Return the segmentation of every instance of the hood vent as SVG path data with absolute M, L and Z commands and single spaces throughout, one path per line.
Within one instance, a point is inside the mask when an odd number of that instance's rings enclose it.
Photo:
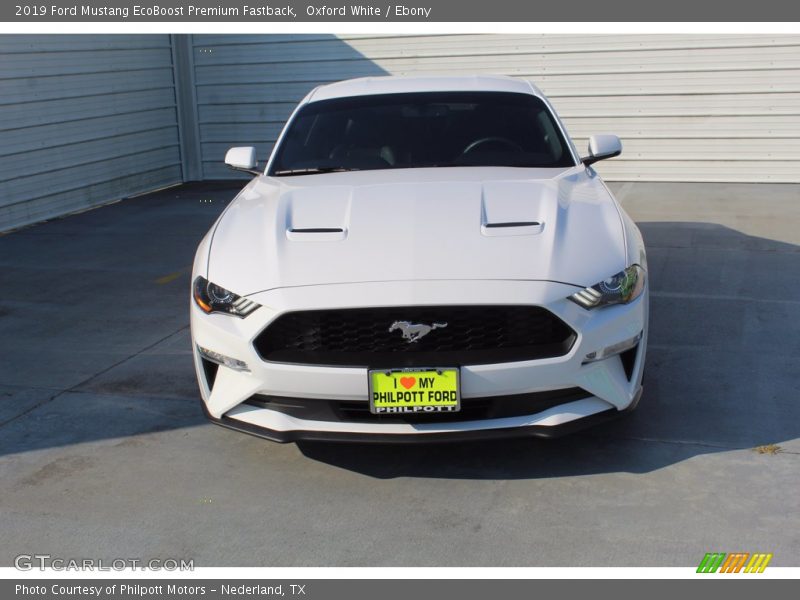
M 489 223 L 485 225 L 488 228 L 497 228 L 520 227 L 536 227 L 541 225 L 541 223 L 534 221 L 526 222 L 528 221 L 519 221 L 515 222 Z
M 544 228 L 544 223 L 536 221 L 510 221 L 506 222 L 502 222 L 486 223 L 482 225 L 481 230 L 483 235 L 488 237 L 497 236 L 510 236 L 533 235 L 540 234 Z
M 341 187 L 326 187 L 321 190 L 313 188 L 294 189 L 286 195 L 286 236 L 288 240 L 296 242 L 332 242 L 341 241 L 347 238 L 350 214 L 351 194 L 349 188 Z
M 487 182 L 481 188 L 481 233 L 486 237 L 527 236 L 541 234 L 544 228 L 543 218 L 548 214 L 548 208 L 552 206 L 555 190 L 549 182 L 533 188 L 526 182 Z
M 288 229 L 286 234 L 288 239 L 292 241 L 338 241 L 346 239 L 346 230 L 343 228 L 330 228 L 310 227 L 308 228 L 292 228 Z

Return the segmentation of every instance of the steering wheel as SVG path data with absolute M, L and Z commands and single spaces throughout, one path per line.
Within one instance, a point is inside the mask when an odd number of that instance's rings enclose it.
M 494 144 L 499 144 L 516 151 L 522 152 L 523 148 L 519 144 L 508 138 L 496 136 L 491 136 L 487 137 L 483 137 L 473 141 L 464 148 L 462 155 L 467 154 L 474 151 L 474 150 L 482 145 L 493 143 Z

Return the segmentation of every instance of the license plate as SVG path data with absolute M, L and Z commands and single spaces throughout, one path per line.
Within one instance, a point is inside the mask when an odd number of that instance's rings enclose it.
M 457 412 L 460 408 L 459 368 L 427 368 L 425 369 L 409 369 L 369 370 L 369 381 L 370 411 L 375 414 L 395 414 Z

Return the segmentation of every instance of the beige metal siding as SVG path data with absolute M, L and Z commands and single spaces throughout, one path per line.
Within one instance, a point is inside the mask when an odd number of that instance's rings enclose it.
M 623 157 L 598 164 L 597 169 L 610 180 L 800 182 L 800 36 L 758 35 L 449 35 L 427 36 L 268 36 L 210 35 L 194 36 L 193 43 L 203 170 L 207 179 L 231 176 L 221 163 L 226 147 L 237 144 L 255 144 L 263 161 L 295 102 L 316 84 L 365 75 L 498 73 L 531 79 L 549 96 L 580 148 L 585 148 L 589 134 L 612 132 L 623 138 Z
M 0 231 L 89 207 L 180 181 L 181 173 L 170 40 L 168 36 L 126 35 L 68 35 L 60 36 L 8 35 L 0 37 L 0 216 Z

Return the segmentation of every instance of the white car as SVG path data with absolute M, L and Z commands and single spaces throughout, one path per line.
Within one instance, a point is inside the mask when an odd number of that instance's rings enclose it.
M 191 326 L 194 360 L 205 413 L 213 422 L 280 442 L 302 440 L 431 441 L 526 435 L 551 437 L 630 411 L 639 401 L 648 328 L 647 264 L 641 234 L 590 164 L 621 153 L 620 139 L 610 134 L 591 137 L 588 155 L 582 159 L 546 98 L 530 82 L 500 77 L 383 77 L 351 80 L 318 87 L 304 98 L 288 121 L 263 172 L 257 169 L 254 148 L 231 148 L 226 163 L 257 175 L 232 201 L 199 245 L 192 272 Z

